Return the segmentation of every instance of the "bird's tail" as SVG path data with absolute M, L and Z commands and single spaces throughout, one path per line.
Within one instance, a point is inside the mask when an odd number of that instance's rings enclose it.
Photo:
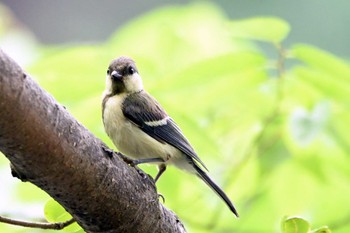
M 211 179 L 206 173 L 206 172 L 201 169 L 198 165 L 194 163 L 194 167 L 196 171 L 198 176 L 213 190 L 215 191 L 215 193 L 219 195 L 227 205 L 232 212 L 238 217 L 240 217 L 239 216 L 234 206 L 230 200 L 221 188 L 214 183 Z

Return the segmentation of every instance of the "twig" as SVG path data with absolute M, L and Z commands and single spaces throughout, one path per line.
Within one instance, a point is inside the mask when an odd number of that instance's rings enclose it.
M 0 217 L 0 222 L 1 222 L 13 225 L 25 227 L 34 228 L 45 229 L 60 230 L 66 227 L 75 222 L 74 218 L 64 222 L 48 223 L 31 222 L 18 220 L 13 219 L 1 216 Z

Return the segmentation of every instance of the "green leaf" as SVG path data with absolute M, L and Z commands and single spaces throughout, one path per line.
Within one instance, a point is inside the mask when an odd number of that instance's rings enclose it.
M 248 51 L 250 52 L 234 52 L 205 59 L 200 60 L 199 62 L 195 62 L 178 72 L 174 72 L 171 76 L 166 79 L 159 81 L 155 89 L 160 89 L 164 92 L 178 90 L 183 91 L 183 89 L 191 88 L 193 90 L 198 90 L 198 86 L 201 85 L 212 84 L 212 82 L 216 82 L 220 79 L 229 76 L 231 77 L 225 81 L 227 85 L 231 85 L 237 89 L 241 88 L 240 82 L 247 82 L 252 81 L 247 78 L 240 78 L 242 79 L 235 78 L 240 74 L 250 73 L 253 71 L 262 71 L 266 64 L 266 58 L 260 53 Z M 258 79 L 258 81 L 265 80 L 263 79 Z M 170 81 L 172 85 L 168 85 Z M 254 83 L 256 83 L 256 79 Z
M 196 62 L 179 72 L 175 72 L 168 77 L 157 82 L 154 87 L 148 90 L 158 98 L 167 109 L 174 108 L 173 113 L 195 111 L 197 114 L 197 119 L 203 117 L 213 123 L 217 122 L 219 123 L 223 121 L 222 114 L 226 114 L 231 115 L 227 122 L 232 122 L 232 110 L 226 106 L 234 106 L 242 103 L 241 99 L 245 99 L 244 106 L 247 106 L 247 102 L 262 94 L 259 90 L 262 83 L 268 79 L 267 75 L 263 68 L 266 63 L 265 59 L 261 54 L 249 52 L 238 52 L 215 57 L 208 59 L 204 59 L 200 62 Z M 191 101 L 188 101 L 188 96 L 191 96 Z M 187 103 L 180 105 L 178 103 Z M 218 117 L 221 119 L 214 119 Z
M 342 148 L 348 154 L 350 154 L 350 126 L 348 120 L 349 122 L 350 116 L 350 111 L 344 111 L 340 113 L 339 113 L 335 116 L 336 120 L 333 120 L 331 127 L 329 127 L 329 133 L 330 135 L 340 148 Z
M 26 202 L 30 203 L 28 202 L 40 201 L 49 197 L 48 194 L 41 189 L 31 183 L 27 182 L 15 187 L 17 188 L 15 193 L 17 198 L 22 201 Z M 22 195 L 25 193 L 27 195 Z
M 65 48 L 58 51 L 53 50 L 44 54 L 38 62 L 29 67 L 28 70 L 33 77 L 38 77 L 39 84 L 59 101 L 65 105 L 68 103 L 78 103 L 82 100 L 83 101 L 95 94 L 100 96 L 104 87 L 105 79 L 105 73 L 110 60 L 111 59 L 104 55 L 104 50 L 102 47 L 92 46 L 81 46 L 77 47 Z
M 312 233 L 331 233 L 331 230 L 326 226 L 319 228 L 312 231 Z
M 343 81 L 347 81 L 349 86 L 350 78 L 350 65 L 343 60 L 326 51 L 320 49 L 310 45 L 301 44 L 293 46 L 290 53 L 296 58 L 302 61 L 306 64 L 322 73 L 330 75 L 334 79 L 338 79 Z
M 72 218 L 72 216 L 67 212 L 65 210 L 60 204 L 53 199 L 49 199 L 51 200 L 48 200 L 46 204 L 45 203 L 44 211 L 46 219 L 50 222 L 57 222 L 66 221 Z
M 318 90 L 321 95 L 325 97 L 322 98 L 331 98 L 336 100 L 346 105 L 349 105 L 348 96 L 349 91 L 350 93 L 350 79 L 345 81 L 342 77 L 328 74 L 319 70 L 307 68 L 308 67 L 298 67 L 293 70 L 294 75 L 297 77 L 299 82 L 302 82 L 303 85 L 308 85 L 312 88 Z
M 284 219 L 282 222 L 282 232 L 285 233 L 308 233 L 310 230 L 310 226 L 309 222 L 299 217 L 291 217 Z
M 230 51 L 237 50 L 237 46 L 232 42 L 232 38 L 228 35 L 226 25 L 228 21 L 221 10 L 212 4 L 202 3 L 196 3 L 185 7 L 181 6 L 174 6 L 161 8 L 138 18 L 127 24 L 112 37 L 110 41 L 112 50 L 122 54 L 128 54 L 143 63 L 147 63 L 150 67 L 154 67 L 159 72 L 164 74 L 181 69 L 196 61 L 213 56 L 226 53 Z M 139 70 L 143 70 L 141 66 Z
M 70 220 L 72 217 L 60 204 L 53 199 L 51 199 L 46 202 L 44 209 L 44 213 L 46 218 L 49 222 L 64 222 Z M 65 233 L 66 232 L 73 233 L 79 232 L 82 230 L 80 226 L 76 223 L 74 223 L 64 228 Z
M 260 178 L 262 179 L 266 179 L 265 176 L 269 176 L 274 169 L 276 169 L 285 162 L 290 156 L 290 152 L 286 146 L 284 140 L 276 140 L 272 145 L 271 138 L 276 138 L 280 137 L 277 129 L 281 126 L 277 125 L 273 125 L 267 128 L 265 135 L 261 140 L 260 147 L 265 148 L 258 152 L 260 157 L 259 164 L 261 169 L 261 173 Z
M 309 45 L 296 45 L 291 50 L 291 54 L 304 63 L 301 67 L 300 64 L 291 70 L 296 79 L 304 85 L 307 85 L 311 88 L 318 91 L 320 96 L 324 98 L 331 98 L 344 105 L 349 107 L 348 94 L 350 91 L 350 65 L 343 60 L 335 56 L 330 53 Z M 302 96 L 304 97 L 305 89 Z M 298 93 L 301 93 L 300 89 Z
M 289 35 L 290 28 L 289 24 L 285 21 L 279 18 L 273 17 L 258 17 L 256 18 L 251 18 L 242 20 L 234 21 L 230 23 L 231 34 L 235 37 L 247 38 L 252 39 L 265 41 L 274 43 L 278 43 L 285 39 Z

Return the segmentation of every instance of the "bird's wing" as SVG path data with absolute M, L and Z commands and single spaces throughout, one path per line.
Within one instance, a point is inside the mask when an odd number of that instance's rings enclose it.
M 122 109 L 124 116 L 138 126 L 141 130 L 162 143 L 167 143 L 173 146 L 181 151 L 188 156 L 198 162 L 207 170 L 208 170 L 204 164 L 200 159 L 190 144 L 174 121 L 169 117 L 157 101 L 145 91 L 128 95 L 123 103 Z

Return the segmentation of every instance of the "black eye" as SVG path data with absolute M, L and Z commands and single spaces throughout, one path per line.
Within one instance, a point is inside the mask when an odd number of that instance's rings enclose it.
M 131 75 L 135 73 L 135 69 L 131 66 L 129 67 L 128 68 L 128 74 Z
M 108 68 L 107 73 L 108 76 L 110 74 L 110 70 Z

